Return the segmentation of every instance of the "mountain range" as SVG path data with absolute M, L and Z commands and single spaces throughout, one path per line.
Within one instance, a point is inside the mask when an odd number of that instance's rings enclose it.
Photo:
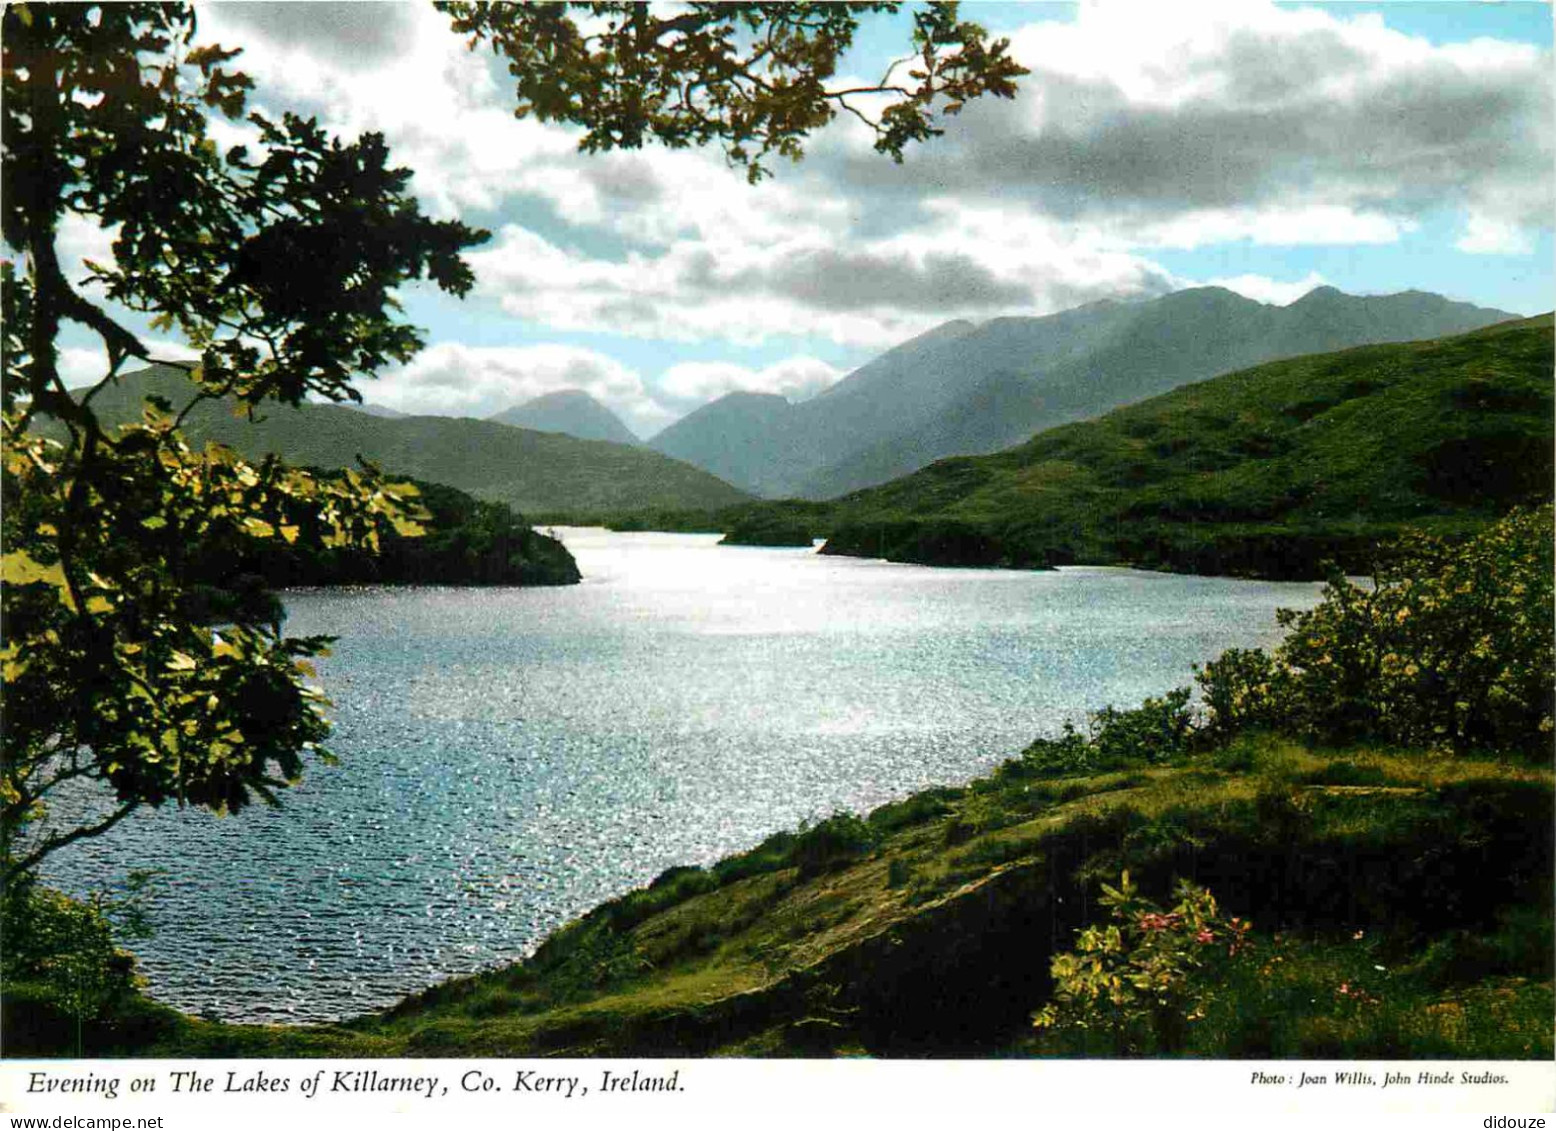
M 1085 419 L 1185 384 L 1275 359 L 1376 343 L 1424 339 L 1464 332 L 1516 317 L 1509 312 L 1478 307 L 1415 290 L 1386 296 L 1354 296 L 1323 286 L 1286 306 L 1264 304 L 1219 287 L 1201 287 L 1138 302 L 1104 301 L 1043 317 L 1006 317 L 980 324 L 951 321 L 882 354 L 808 401 L 792 404 L 778 396 L 737 392 L 705 405 L 649 440 L 652 449 L 696 465 L 760 496 L 826 499 L 902 476 L 945 456 L 996 452 L 1053 426 Z
M 1042 317 L 947 322 L 880 355 L 808 401 L 795 404 L 770 393 L 734 392 L 701 407 L 643 444 L 604 406 L 580 389 L 545 394 L 484 420 L 443 416 L 409 416 L 366 406 L 317 405 L 267 408 L 259 424 L 233 419 L 230 405 L 201 404 L 185 422 L 191 438 L 220 440 L 251 456 L 275 453 L 294 463 L 328 467 L 347 465 L 359 454 L 392 472 L 441 483 L 532 513 L 583 515 L 666 509 L 710 511 L 748 501 L 750 496 L 827 500 L 907 475 L 944 457 L 998 452 L 1055 426 L 1088 419 L 1192 382 L 1270 360 L 1365 344 L 1426 339 L 1472 330 L 1516 316 L 1416 291 L 1362 298 L 1322 286 L 1286 307 L 1263 304 L 1221 288 L 1205 286 L 1139 302 L 1105 301 Z M 138 418 L 142 397 L 153 392 L 187 400 L 187 385 L 175 370 L 127 375 L 93 402 L 108 420 Z
M 253 459 L 273 453 L 293 464 L 330 469 L 353 465 L 358 454 L 392 473 L 451 486 L 484 500 L 505 503 L 525 514 L 553 511 L 584 513 L 657 507 L 716 508 L 746 500 L 750 496 L 704 471 L 640 446 L 581 439 L 489 421 L 442 416 L 382 416 L 335 404 L 266 405 L 255 423 L 234 416 L 232 403 L 209 401 L 197 405 L 184 421 L 184 432 L 192 442 L 218 441 Z M 177 408 L 188 402 L 193 389 L 180 371 L 163 366 L 126 374 L 95 397 L 92 405 L 105 422 L 139 419 L 144 397 L 160 394 Z

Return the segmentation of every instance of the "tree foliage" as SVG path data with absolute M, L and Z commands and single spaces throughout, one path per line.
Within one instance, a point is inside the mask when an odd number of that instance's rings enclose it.
M 649 4 L 622 1 L 601 3 L 438 3 L 458 31 L 506 58 L 516 82 L 517 116 L 582 125 L 586 131 L 579 145 L 588 152 L 640 147 L 651 140 L 676 148 L 721 143 L 729 160 L 755 181 L 770 172 L 762 162 L 771 154 L 797 160 L 805 136 L 847 111 L 875 132 L 875 148 L 899 161 L 906 146 L 944 132 L 936 123 L 979 96 L 1014 97 L 1016 79 L 1027 72 L 1008 55 L 1008 41 L 989 42 L 984 28 L 959 18 L 957 3 L 931 3 L 913 12 L 912 54 L 895 62 L 878 80 L 847 84 L 836 73 L 863 17 L 900 11 L 898 2 L 846 3 L 692 2 L 661 16 Z
M 186 803 L 231 811 L 294 780 L 328 729 L 307 661 L 327 642 L 284 637 L 272 601 L 234 607 L 221 625 L 204 624 L 194 604 L 194 566 L 208 547 L 295 539 L 306 525 L 329 544 L 376 546 L 380 528 L 415 531 L 415 488 L 387 483 L 371 468 L 324 480 L 269 460 L 255 465 L 214 444 L 196 451 L 179 436 L 179 417 L 200 400 L 231 397 L 250 415 L 264 402 L 356 398 L 353 376 L 412 356 L 422 341 L 397 315 L 394 288 L 423 276 L 458 296 L 474 282 L 459 254 L 486 234 L 423 215 L 378 134 L 343 143 L 307 119 L 246 116 L 260 143 L 220 153 L 208 134 L 208 116 L 242 117 L 251 80 L 230 65 L 237 51 L 195 44 L 195 14 L 181 4 L 13 5 L 4 12 L 3 237 L 20 261 L 4 267 L 3 650 L 6 708 L 0 795 L 0 834 L 8 879 L 70 841 L 105 831 L 141 804 Z M 110 430 L 91 405 L 131 359 L 155 360 L 154 351 L 111 314 L 102 297 L 180 335 L 196 349 L 188 404 L 150 403 L 141 422 Z M 60 790 L 81 779 L 108 784 L 115 804 L 96 822 L 21 835 Z M 94 386 L 67 390 L 58 362 L 59 333 L 71 322 L 100 336 L 109 364 Z M 68 278 L 58 250 L 65 225 L 100 226 L 113 234 L 113 262 L 87 264 L 85 278 Z

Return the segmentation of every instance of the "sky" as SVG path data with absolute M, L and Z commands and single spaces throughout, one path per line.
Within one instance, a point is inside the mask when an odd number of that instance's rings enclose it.
M 413 362 L 359 383 L 366 401 L 406 412 L 488 416 L 549 390 L 584 388 L 645 438 L 704 403 L 738 388 L 807 398 L 885 349 L 949 320 L 1044 315 L 1102 298 L 1141 299 L 1189 286 L 1221 285 L 1266 303 L 1287 304 L 1320 284 L 1363 295 L 1418 289 L 1526 315 L 1554 307 L 1552 9 L 1543 3 L 1235 3 L 964 3 L 964 14 L 1011 41 L 1014 57 L 1030 70 L 1013 101 L 976 101 L 898 164 L 873 152 L 869 132 L 845 116 L 807 141 L 805 158 L 755 187 L 715 149 L 579 153 L 578 130 L 513 118 L 510 79 L 485 50 L 474 54 L 430 5 L 403 3 L 218 3 L 199 6 L 202 41 L 242 47 L 241 67 L 258 83 L 251 105 L 268 113 L 303 112 L 342 136 L 381 131 L 427 212 L 492 230 L 492 241 L 468 255 L 479 282 L 463 301 L 416 284 L 401 299 L 429 343 Z M 909 42 L 901 15 L 866 24 L 846 65 L 874 78 Z M 87 381 L 99 364 L 93 340 L 73 332 L 61 354 L 66 373 Z M 112 235 L 77 222 L 65 230 L 66 253 L 103 257 Z M 241 128 L 217 122 L 212 134 L 223 145 L 243 140 Z

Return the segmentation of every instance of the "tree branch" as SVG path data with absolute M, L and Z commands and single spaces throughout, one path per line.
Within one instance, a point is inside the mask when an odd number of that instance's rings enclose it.
M 687 13 L 657 22 L 653 29 L 655 41 L 668 34 L 675 32 L 689 32 L 696 31 L 722 18 L 722 16 L 711 12 L 695 12 Z
M 882 130 L 881 124 L 872 119 L 842 98 L 838 98 L 837 102 L 840 107 L 853 115 L 857 118 L 874 132 L 880 134 Z
M 862 94 L 894 93 L 910 99 L 915 93 L 903 87 L 892 85 L 878 85 L 874 86 L 848 88 L 832 91 L 825 91 L 823 96 L 828 99 L 839 100 L 851 95 Z
M 108 350 L 111 368 L 116 371 L 125 356 L 134 356 L 150 360 L 150 352 L 135 335 L 126 330 L 99 308 L 77 292 L 61 276 L 64 316 L 88 327 L 99 334 Z M 58 261 L 54 259 L 52 268 L 55 272 L 59 271 Z
M 185 407 L 179 412 L 174 421 L 173 426 L 174 430 L 180 430 L 188 414 L 199 404 L 208 400 L 216 400 L 229 393 L 236 382 L 236 379 L 230 379 L 220 391 L 216 391 L 203 389 L 193 397 Z
M 138 808 L 141 803 L 137 801 L 129 801 L 121 804 L 120 808 L 107 818 L 95 825 L 79 827 L 65 834 L 52 834 L 43 840 L 33 852 L 8 866 L 4 876 L 5 885 L 9 886 L 22 875 L 31 870 L 47 855 L 82 839 L 97 837 L 109 831 Z
M 85 765 L 75 764 L 71 769 L 53 776 L 29 796 L 35 801 L 41 799 L 67 781 L 84 777 L 91 776 L 94 772 L 95 767 L 89 764 Z

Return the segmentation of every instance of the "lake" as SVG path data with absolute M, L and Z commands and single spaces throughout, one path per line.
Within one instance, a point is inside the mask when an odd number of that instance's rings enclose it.
M 319 674 L 334 703 L 336 767 L 315 764 L 276 810 L 259 805 L 232 818 L 170 808 L 138 814 L 107 836 L 62 850 L 45 867 L 48 881 L 81 895 L 122 881 L 131 868 L 164 868 L 148 899 L 156 936 L 134 945 L 153 995 L 184 1010 L 235 1020 L 323 1021 L 371 1011 L 440 980 L 521 958 L 563 922 L 677 864 L 706 863 L 839 809 L 864 810 L 927 785 L 965 782 L 1103 704 L 1126 706 L 1192 681 L 1192 667 L 1229 647 L 1272 643 L 1276 607 L 1312 607 L 1321 587 L 1079 567 L 1050 572 L 940 569 L 817 555 L 807 550 L 717 547 L 715 535 L 624 534 L 573 528 L 559 532 L 577 557 L 586 581 L 565 589 L 362 589 L 287 593 L 288 632 L 341 637 Z

